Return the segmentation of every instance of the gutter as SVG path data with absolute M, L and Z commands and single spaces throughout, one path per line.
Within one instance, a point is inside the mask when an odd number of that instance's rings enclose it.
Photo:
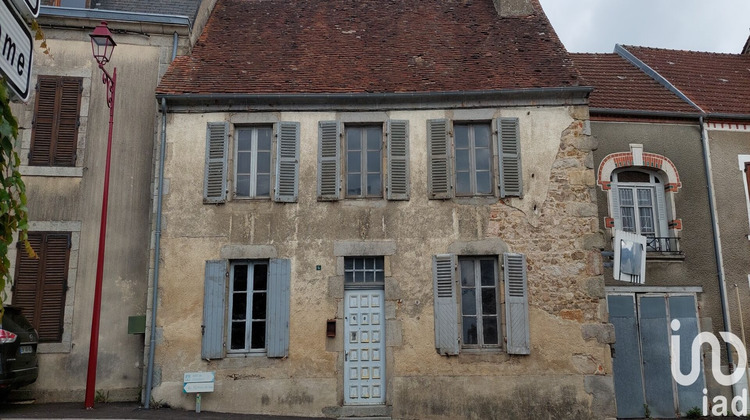
M 192 30 L 192 25 L 190 19 L 186 16 L 119 11 L 99 9 L 86 9 L 45 6 L 41 6 L 40 9 L 39 17 L 58 17 L 84 19 L 91 20 L 104 20 L 110 22 L 128 22 L 186 26 Z
M 166 93 L 156 93 L 157 100 L 166 99 L 173 113 L 176 107 L 183 112 L 204 112 L 206 108 L 213 110 L 308 110 L 331 109 L 354 110 L 366 110 L 434 109 L 449 107 L 484 107 L 522 103 L 532 105 L 583 105 L 588 103 L 588 97 L 593 87 L 566 87 L 468 91 L 434 92 L 346 93 L 258 94 L 226 93 L 207 94 L 183 93 L 178 94 Z

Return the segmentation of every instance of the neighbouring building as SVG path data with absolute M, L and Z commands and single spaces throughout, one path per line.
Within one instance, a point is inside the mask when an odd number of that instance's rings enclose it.
M 38 402 L 84 400 L 97 257 L 109 113 L 102 75 L 92 55 L 89 33 L 102 21 L 108 21 L 117 45 L 108 71 L 118 68 L 107 237 L 96 389 L 108 400 L 138 400 L 142 386 L 144 336 L 142 323 L 147 311 L 150 220 L 152 212 L 153 156 L 157 109 L 152 95 L 174 54 L 188 52 L 192 25 L 200 23 L 199 1 L 181 2 L 181 9 L 169 10 L 176 15 L 144 14 L 149 8 L 137 9 L 148 2 L 106 2 L 109 10 L 95 9 L 87 1 L 44 2 L 37 20 L 44 32 L 49 53 L 44 53 L 37 40 L 31 78 L 31 95 L 27 104 L 13 104 L 13 110 L 19 121 L 21 171 L 27 188 L 29 216 L 29 239 L 40 259 L 30 259 L 23 248 L 12 247 L 9 255 L 15 280 L 8 301 L 20 307 L 39 332 L 39 377 L 36 383 L 17 392 Z M 126 3 L 129 9 L 117 9 Z
M 591 130 L 599 145 L 594 153 L 597 176 L 600 225 L 613 240 L 615 229 L 647 236 L 645 279 L 613 280 L 613 269 L 605 270 L 610 321 L 615 327 L 617 339 L 613 361 L 618 417 L 674 417 L 696 407 L 703 408 L 703 388 L 707 388 L 710 403 L 717 396 L 732 397 L 738 390 L 718 385 L 712 365 L 711 347 L 703 346 L 701 373 L 690 387 L 676 383 L 670 369 L 670 351 L 680 352 L 682 373 L 689 373 L 693 338 L 700 332 L 730 331 L 745 339 L 741 316 L 750 321 L 740 304 L 750 298 L 748 283 L 748 216 L 747 171 L 750 149 L 748 131 L 750 84 L 744 75 L 750 63 L 750 56 L 623 46 L 617 45 L 613 54 L 573 54 L 574 60 L 587 83 L 595 87 L 590 99 Z M 720 363 L 725 373 L 729 361 L 724 352 Z M 671 338 L 679 336 L 679 350 L 670 345 Z M 674 320 L 680 321 L 680 329 L 671 328 Z M 607 241 L 607 248 L 612 250 L 614 240 Z
M 597 214 L 595 166 L 585 86 L 537 1 L 484 0 L 348 1 L 219 0 L 191 53 L 173 60 L 157 89 L 157 100 L 165 104 L 166 158 L 154 166 L 164 168 L 163 215 L 152 290 L 158 294 L 153 399 L 192 410 L 195 395 L 182 393 L 185 372 L 215 372 L 215 391 L 201 395 L 204 410 L 331 417 L 356 416 L 407 418 L 604 418 L 616 415 L 611 353 L 615 327 L 608 323 L 600 250 L 604 245 Z

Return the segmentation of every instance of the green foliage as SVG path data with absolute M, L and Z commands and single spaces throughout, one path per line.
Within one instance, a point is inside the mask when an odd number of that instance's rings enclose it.
M 0 84 L 0 320 L 3 312 L 2 306 L 7 298 L 5 288 L 7 284 L 12 284 L 8 254 L 9 247 L 13 241 L 14 233 L 19 231 L 19 241 L 23 243 L 27 252 L 32 258 L 36 258 L 36 254 L 28 242 L 28 221 L 27 202 L 25 185 L 19 172 L 20 160 L 17 151 L 18 123 L 11 111 L 9 97 L 6 83 L 3 78 Z
M 686 416 L 684 417 L 691 419 L 697 419 L 701 417 L 702 417 L 702 411 L 700 407 L 695 406 L 686 412 Z
M 109 391 L 97 390 L 96 389 L 95 397 L 94 401 L 96 402 L 94 403 L 107 403 L 109 400 Z

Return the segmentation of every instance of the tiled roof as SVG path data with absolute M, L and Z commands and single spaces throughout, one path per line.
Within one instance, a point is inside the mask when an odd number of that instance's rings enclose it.
M 694 113 L 698 111 L 619 55 L 614 53 L 607 54 L 570 54 L 586 85 L 594 86 L 594 90 L 589 98 L 591 108 L 603 108 L 625 110 L 638 110 Z
M 701 52 L 640 47 L 624 46 L 624 48 L 657 72 L 665 78 L 706 112 L 741 114 L 750 114 L 750 59 L 750 55 Z
M 179 57 L 170 65 L 156 92 L 162 94 L 198 93 L 269 94 L 305 93 L 366 93 L 464 91 L 573 86 L 579 85 L 578 74 L 537 1 L 531 0 L 537 13 L 531 16 L 499 18 L 492 0 L 219 0 L 191 55 Z
M 185 16 L 189 17 L 192 22 L 198 10 L 201 0 L 172 0 L 159 2 L 151 0 L 92 0 L 92 8 L 128 12 Z

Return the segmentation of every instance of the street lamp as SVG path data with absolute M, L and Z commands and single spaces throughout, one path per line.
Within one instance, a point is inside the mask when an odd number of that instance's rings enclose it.
M 116 80 L 116 67 L 111 76 L 104 67 L 110 60 L 113 50 L 116 45 L 107 26 L 107 22 L 103 22 L 90 34 L 93 54 L 102 72 L 102 81 L 106 86 L 107 98 L 107 105 L 109 109 L 109 125 L 103 194 L 96 277 L 88 366 L 85 400 L 85 408 L 91 410 L 94 406 L 100 319 L 105 245 L 109 184 L 112 137 Z

